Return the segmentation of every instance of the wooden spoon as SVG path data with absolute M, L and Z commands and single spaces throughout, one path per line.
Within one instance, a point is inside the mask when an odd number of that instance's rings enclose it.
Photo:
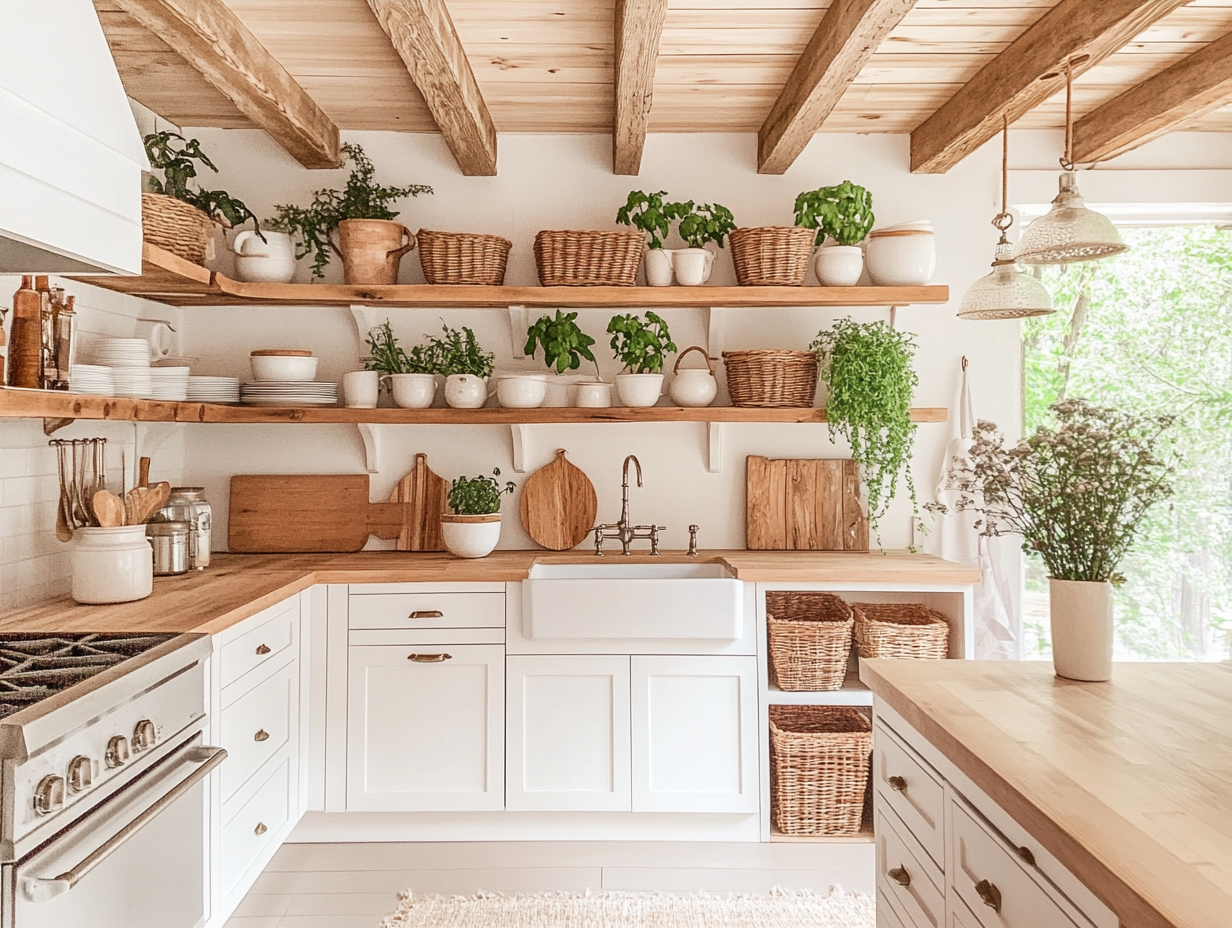
M 96 491 L 92 499 L 93 508 L 99 526 L 104 528 L 117 527 L 126 524 L 126 509 L 125 502 L 118 496 L 104 489 Z
M 139 486 L 129 490 L 124 500 L 126 519 L 125 524 L 133 525 L 145 523 L 156 511 L 164 506 L 169 498 L 171 489 L 169 483 L 164 481 L 152 486 Z

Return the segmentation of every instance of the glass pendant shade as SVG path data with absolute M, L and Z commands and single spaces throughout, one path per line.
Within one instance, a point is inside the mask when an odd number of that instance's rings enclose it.
M 977 281 L 966 291 L 957 314 L 959 318 L 979 320 L 1013 319 L 1044 315 L 1054 312 L 1050 295 L 1046 287 L 1031 275 L 1018 267 L 1013 258 L 1013 248 L 1003 236 L 997 247 L 991 273 Z
M 1057 265 L 1094 260 L 1119 254 L 1129 250 L 1112 222 L 1101 214 L 1086 207 L 1078 190 L 1076 173 L 1066 171 L 1060 175 L 1059 192 L 1048 213 L 1034 220 L 1025 230 L 1018 245 L 1017 262 L 1029 265 Z

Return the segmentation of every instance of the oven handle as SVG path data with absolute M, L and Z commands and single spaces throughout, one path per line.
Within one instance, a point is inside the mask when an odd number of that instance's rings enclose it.
M 73 868 L 52 878 L 27 877 L 22 880 L 24 894 L 30 901 L 38 903 L 49 901 L 67 892 L 111 854 L 120 848 L 143 827 L 208 775 L 226 759 L 227 751 L 221 747 L 199 746 L 188 750 L 184 755 L 188 761 L 203 763 L 200 767 L 161 797 Z

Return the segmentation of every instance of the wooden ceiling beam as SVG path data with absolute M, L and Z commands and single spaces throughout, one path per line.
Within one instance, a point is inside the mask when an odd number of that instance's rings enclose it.
M 1186 0 L 1062 0 L 972 78 L 952 98 L 911 133 L 911 170 L 915 173 L 944 173 L 1000 132 L 1003 113 L 1012 122 L 1063 88 L 1066 62 L 1084 54 L 1090 57 L 1073 67 L 1075 75 L 1085 71 L 1130 42 L 1147 27 L 1185 4 Z
M 916 0 L 833 0 L 779 95 L 758 134 L 758 172 L 764 174 L 782 174 L 789 168 L 823 124 L 866 62 L 915 4 Z
M 654 78 L 663 27 L 668 7 L 668 0 L 617 0 L 615 11 L 615 60 L 613 150 L 613 172 L 618 175 L 638 175 L 652 103 Z
M 296 81 L 221 0 L 115 0 L 126 13 L 173 49 L 180 57 L 306 168 L 335 168 L 341 165 L 339 130 Z
M 497 174 L 497 133 L 467 57 L 443 0 L 366 0 L 406 66 L 413 81 L 419 89 L 435 121 L 464 175 L 489 176 Z
M 1073 153 L 1076 162 L 1097 162 L 1117 156 L 1169 132 L 1185 121 L 1232 102 L 1232 32 L 1098 107 L 1074 124 Z

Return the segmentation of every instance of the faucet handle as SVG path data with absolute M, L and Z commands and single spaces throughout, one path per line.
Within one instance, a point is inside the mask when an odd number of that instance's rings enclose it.
M 594 556 L 599 557 L 604 556 L 602 548 L 604 538 L 602 524 L 594 529 Z
M 658 532 L 666 530 L 666 526 L 660 526 L 652 524 L 649 528 L 649 535 L 651 543 L 651 556 L 659 556 L 661 552 L 659 550 L 659 539 Z
M 689 525 L 689 546 L 687 551 L 687 555 L 693 557 L 698 557 L 697 540 L 697 535 L 699 527 L 696 523 Z

